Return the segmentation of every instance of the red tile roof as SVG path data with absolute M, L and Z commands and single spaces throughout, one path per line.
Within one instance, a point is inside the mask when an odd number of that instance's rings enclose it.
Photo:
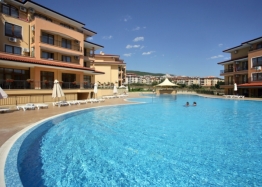
M 24 63 L 36 64 L 43 65 L 52 66 L 68 68 L 73 69 L 78 69 L 82 70 L 91 71 L 95 73 L 104 74 L 104 72 L 98 71 L 95 70 L 95 69 L 84 67 L 80 65 L 67 63 L 62 62 L 58 61 L 53 61 L 41 59 L 41 60 L 34 59 L 36 58 L 22 56 L 10 54 L 4 53 L 0 53 L 0 59 L 4 60 L 13 61 Z
M 254 82 L 250 83 L 246 83 L 237 85 L 239 87 L 254 87 L 261 86 L 262 88 L 262 82 Z

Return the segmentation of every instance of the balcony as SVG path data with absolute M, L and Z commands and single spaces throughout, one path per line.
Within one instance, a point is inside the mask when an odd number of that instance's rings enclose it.
M 233 69 L 229 68 L 231 69 L 228 69 L 220 70 L 220 75 L 223 74 L 228 73 L 232 73 L 233 71 Z
M 248 67 L 244 67 L 238 66 L 240 67 L 236 67 L 236 71 L 244 71 L 248 70 Z
M 51 40 L 49 39 L 45 36 L 40 36 L 40 42 L 50 45 L 59 47 L 69 50 L 77 51 L 82 52 L 82 46 L 81 48 L 78 43 L 78 45 L 73 45 L 70 43 L 66 43 L 59 40 Z
M 35 20 L 35 18 L 38 18 L 45 21 L 50 22 L 54 24 L 58 25 L 64 28 L 72 30 L 82 34 L 83 32 L 83 31 L 78 29 L 74 29 L 74 28 L 69 26 L 68 28 L 65 24 L 59 24 L 54 22 L 50 19 L 48 19 L 45 17 L 43 17 L 37 14 L 35 14 L 33 19 L 31 20 L 30 21 L 30 22 Z
M 0 81 L 0 86 L 4 89 L 35 89 L 35 87 L 43 89 L 53 89 L 54 81 L 35 81 L 19 80 L 15 80 L 11 79 L 11 80 Z M 92 83 L 82 82 L 61 82 L 60 84 L 63 90 L 64 89 L 91 89 L 94 87 L 90 84 Z

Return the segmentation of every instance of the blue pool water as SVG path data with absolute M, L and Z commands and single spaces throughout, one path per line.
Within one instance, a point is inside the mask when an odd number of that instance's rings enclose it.
M 71 186 L 75 187 L 86 186 L 222 186 L 262 186 L 262 143 L 261 102 L 249 101 L 214 99 L 188 95 L 178 95 L 176 96 L 163 96 L 154 98 L 150 97 L 134 100 L 146 103 L 140 104 L 90 109 L 59 117 L 49 121 L 32 131 L 24 141 L 18 154 L 18 168 L 20 177 L 24 186 Z M 197 106 L 183 106 L 188 100 L 191 105 L 196 100 Z

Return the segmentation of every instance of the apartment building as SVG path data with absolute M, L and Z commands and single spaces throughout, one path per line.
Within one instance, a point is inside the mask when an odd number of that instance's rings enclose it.
M 131 73 L 126 73 L 126 80 L 127 80 L 126 84 L 138 83 L 139 79 L 139 76 L 135 75 L 137 74 Z
M 97 66 L 90 66 L 96 59 L 95 51 L 104 47 L 86 40 L 98 33 L 86 28 L 85 24 L 57 12 L 32 1 L 26 0 L 23 2 L 15 0 L 0 0 L 1 11 L 0 36 L 1 36 L 0 45 L 0 86 L 7 91 L 9 96 L 26 95 L 35 95 L 37 101 L 37 95 L 41 95 L 42 98 L 47 97 L 49 98 L 55 78 L 60 82 L 63 89 L 68 98 L 86 98 L 90 92 L 92 85 L 96 80 L 96 75 L 105 75 L 104 71 Z M 120 73 L 119 77 L 111 77 L 111 80 L 122 82 L 123 72 L 122 65 L 116 64 L 115 69 Z M 99 63 L 99 55 L 97 60 Z M 121 66 L 121 71 L 118 70 Z
M 108 83 L 117 84 L 117 86 L 120 86 L 126 82 L 126 63 L 124 63 L 124 60 L 120 59 L 120 56 L 118 55 L 106 54 L 102 52 L 99 53 L 101 54 L 95 54 L 94 57 L 94 61 L 92 62 L 90 67 L 95 69 L 96 71 L 105 72 L 107 72 L 105 74 L 101 75 L 95 77 L 95 82 Z
M 220 75 L 224 77 L 225 85 L 221 86 L 225 90 L 225 94 L 235 94 L 244 95 L 247 97 L 262 97 L 262 74 L 261 70 L 262 62 L 262 36 L 242 43 L 239 45 L 223 51 L 223 52 L 231 54 L 230 60 L 223 61 L 218 63 L 218 64 L 223 66 L 223 70 L 220 71 Z M 235 82 L 237 86 L 237 91 L 234 90 L 234 86 Z
M 206 87 L 210 87 L 215 86 L 220 80 L 221 82 L 224 81 L 220 78 L 212 76 L 207 76 L 209 77 L 204 77 L 200 78 L 200 86 Z

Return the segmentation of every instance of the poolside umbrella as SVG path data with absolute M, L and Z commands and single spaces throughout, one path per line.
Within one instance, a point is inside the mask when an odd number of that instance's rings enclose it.
M 113 94 L 117 94 L 118 92 L 116 86 L 117 85 L 114 85 L 113 92 Z
M 59 97 L 57 98 L 64 96 L 64 94 L 62 90 L 58 80 L 55 80 L 54 83 L 52 95 L 52 99 L 53 98 Z
M 234 83 L 234 91 L 237 91 L 237 85 L 238 84 Z
M 8 97 L 8 96 L 0 86 L 0 99 L 4 99 Z
M 95 95 L 95 99 L 98 91 L 97 87 L 97 83 L 95 83 L 94 86 L 94 91 L 93 91 Z

